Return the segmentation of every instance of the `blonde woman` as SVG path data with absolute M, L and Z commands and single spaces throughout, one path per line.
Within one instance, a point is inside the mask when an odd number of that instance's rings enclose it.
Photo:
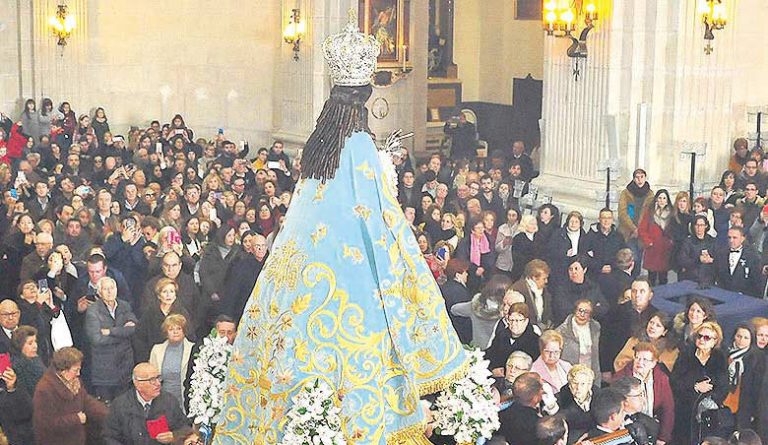
M 153 346 L 150 354 L 149 363 L 153 364 L 160 371 L 163 383 L 163 390 L 175 396 L 183 409 L 186 383 L 185 378 L 192 349 L 194 345 L 186 338 L 187 318 L 180 314 L 171 314 L 166 317 L 161 326 L 162 330 L 166 336 L 166 340 Z

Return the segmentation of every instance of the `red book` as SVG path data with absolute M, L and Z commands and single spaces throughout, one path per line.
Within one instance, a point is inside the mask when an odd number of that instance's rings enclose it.
M 4 372 L 9 368 L 11 367 L 11 363 L 10 354 L 8 353 L 0 353 L 0 374 Z
M 158 418 L 153 420 L 151 419 L 146 421 L 148 433 L 152 439 L 156 439 L 159 434 L 170 431 L 167 421 L 166 415 L 162 415 Z

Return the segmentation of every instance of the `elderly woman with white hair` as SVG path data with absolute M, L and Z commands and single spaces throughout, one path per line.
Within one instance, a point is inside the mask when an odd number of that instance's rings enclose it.
M 93 395 L 104 401 L 110 401 L 127 389 L 131 379 L 131 373 L 134 362 L 131 338 L 135 331 L 137 320 L 129 303 L 125 301 L 117 299 L 117 286 L 115 280 L 109 277 L 103 277 L 97 283 L 97 301 L 89 306 L 86 312 L 85 323 L 85 330 L 90 346 L 91 381 L 93 388 Z

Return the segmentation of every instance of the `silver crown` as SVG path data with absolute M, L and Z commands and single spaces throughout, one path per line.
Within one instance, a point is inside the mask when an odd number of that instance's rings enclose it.
M 323 42 L 323 52 L 329 67 L 331 76 L 335 85 L 344 86 L 361 86 L 368 85 L 375 70 L 377 58 L 380 52 L 380 44 L 373 36 L 365 34 L 359 31 L 355 12 L 350 9 L 348 22 L 341 33 L 330 36 Z

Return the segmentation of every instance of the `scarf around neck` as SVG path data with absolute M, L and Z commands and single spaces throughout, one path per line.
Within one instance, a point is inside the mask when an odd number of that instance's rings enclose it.
M 643 187 L 638 187 L 634 181 L 629 181 L 631 182 L 627 185 L 627 189 L 635 198 L 647 196 L 650 191 L 650 184 L 647 182 L 644 183 Z
M 478 240 L 474 235 L 470 235 L 470 260 L 473 264 L 477 266 L 481 266 L 481 255 L 485 254 L 490 252 L 490 248 L 489 243 L 487 236 L 483 236 Z

